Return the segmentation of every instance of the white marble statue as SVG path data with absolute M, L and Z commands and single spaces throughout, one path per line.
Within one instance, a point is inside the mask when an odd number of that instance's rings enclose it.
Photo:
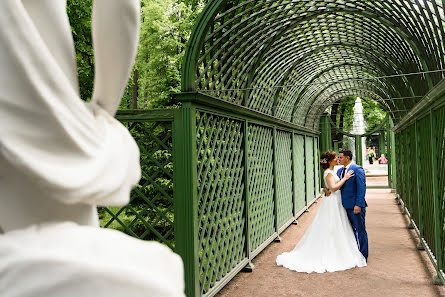
M 138 42 L 140 9 L 138 0 L 94 0 L 92 24 L 95 65 L 94 95 L 90 103 L 83 102 L 79 96 L 74 46 L 66 10 L 66 0 L 0 0 L 0 233 L 0 292 L 0 296 L 17 297 L 126 296 L 184 296 L 183 266 L 180 257 L 159 243 L 140 241 L 117 231 L 98 228 L 97 205 L 125 205 L 129 200 L 129 194 L 140 178 L 139 150 L 128 130 L 113 118 L 118 107 L 134 61 Z

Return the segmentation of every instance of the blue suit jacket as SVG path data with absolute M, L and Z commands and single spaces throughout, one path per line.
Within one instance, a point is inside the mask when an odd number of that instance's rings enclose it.
M 354 170 L 354 176 L 347 180 L 344 185 L 340 188 L 341 192 L 342 202 L 344 209 L 353 209 L 355 206 L 366 207 L 367 205 L 365 198 L 366 190 L 366 180 L 365 173 L 364 169 L 356 164 L 350 164 L 349 170 Z M 343 168 L 340 168 L 337 172 L 338 177 L 341 178 L 341 175 Z

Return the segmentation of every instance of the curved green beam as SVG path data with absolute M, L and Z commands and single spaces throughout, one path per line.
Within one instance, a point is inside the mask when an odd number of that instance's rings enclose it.
M 351 96 L 355 96 L 373 98 L 377 99 L 370 99 L 379 102 L 387 113 L 392 115 L 393 121 L 396 117 L 394 112 L 401 113 L 396 110 L 392 110 L 389 106 L 385 106 L 387 104 L 380 95 L 376 94 L 374 91 L 365 89 L 342 89 L 338 90 L 329 96 L 333 99 L 326 102 L 326 104 L 319 108 L 317 112 L 314 112 L 314 115 L 319 115 L 318 122 L 324 110 L 329 106 L 333 104 L 341 99 L 345 97 Z M 315 121 L 313 127 L 318 126 Z
M 360 97 L 376 98 L 374 99 L 370 99 L 377 102 L 382 105 L 383 109 L 387 112 L 392 114 L 394 119 L 394 111 L 398 109 L 392 109 L 386 101 L 385 103 L 385 99 L 375 92 L 371 90 L 363 89 L 342 89 L 336 91 L 332 93 L 325 97 L 331 98 L 323 101 L 324 104 L 319 107 L 317 111 L 312 114 L 318 114 L 323 111 L 329 106 L 333 104 L 337 101 L 346 96 L 354 96 L 353 94 Z M 352 94 L 350 95 L 344 95 L 346 94 Z
M 327 89 L 337 84 L 342 83 L 340 82 L 327 82 L 325 87 L 319 90 L 318 95 L 312 97 L 316 99 L 317 97 Z M 301 103 L 299 99 L 297 97 L 297 101 L 296 99 L 294 106 L 292 113 L 291 122 L 294 122 L 294 118 L 296 113 L 296 110 L 302 106 L 298 104 Z M 326 73 L 329 71 L 323 71 L 316 76 L 311 79 L 314 80 Z M 299 98 L 303 93 L 304 95 L 304 90 L 303 92 L 299 92 Z M 305 106 L 310 105 L 313 103 L 309 104 L 308 105 L 309 101 L 308 103 L 304 104 Z M 304 89 L 305 90 L 307 89 L 307 85 Z
M 290 75 L 295 68 L 301 64 L 301 62 L 305 60 L 308 56 L 316 55 L 320 52 L 328 48 L 336 47 L 341 46 L 347 48 L 357 48 L 361 49 L 365 51 L 367 47 L 357 44 L 349 43 L 345 43 L 335 43 L 325 46 L 321 46 L 318 48 L 305 54 L 300 58 L 293 63 L 285 73 L 278 85 L 284 85 Z M 389 57 L 385 56 L 388 60 L 387 61 L 396 74 L 402 74 L 401 70 L 398 69 L 393 61 Z M 401 79 L 404 81 L 405 85 L 411 94 L 415 94 L 406 77 L 407 76 L 401 76 Z M 274 103 L 276 102 L 282 89 L 278 87 L 273 97 L 274 99 Z M 314 78 L 309 79 L 313 80 Z
M 197 58 L 204 42 L 204 34 L 206 34 L 210 25 L 210 21 L 212 21 L 218 13 L 225 1 L 219 0 L 212 1 L 207 5 L 198 19 L 186 49 L 186 53 L 184 59 L 183 69 L 182 90 L 185 91 L 192 90 L 196 75 L 195 71 L 196 67 Z M 276 40 L 277 36 L 281 36 L 282 33 L 299 25 L 302 21 L 311 19 L 329 12 L 347 13 L 365 16 L 379 21 L 383 24 L 396 31 L 409 45 L 421 63 L 423 70 L 427 71 L 428 67 L 423 57 L 425 53 L 421 51 L 415 41 L 413 41 L 409 36 L 411 32 L 406 32 L 385 18 L 380 19 L 378 16 L 371 13 L 352 8 L 333 8 L 310 14 L 297 22 L 293 22 L 290 26 L 286 26 L 277 34 L 275 36 L 272 41 Z M 250 84 L 252 79 L 252 72 L 258 65 L 266 51 L 264 49 L 258 56 L 249 76 Z M 429 74 L 425 76 L 430 89 L 432 87 L 432 83 Z M 269 41 L 266 46 L 268 49 L 273 42 Z M 247 84 L 246 88 L 250 88 L 249 84 Z M 191 48 L 190 44 L 194 44 Z
M 286 43 L 284 41 L 282 45 L 276 45 L 277 48 L 283 47 L 285 48 L 285 52 L 291 52 L 295 50 L 290 46 L 294 43 L 290 43 L 288 47 L 284 44 Z M 380 48 L 373 47 L 373 52 L 379 53 L 380 56 L 383 56 L 389 59 L 395 58 L 392 56 L 390 57 L 379 49 Z M 330 44 L 349 44 L 357 48 L 357 43 L 345 41 L 341 41 L 339 42 L 333 42 Z M 310 48 L 311 46 L 307 44 L 307 40 L 301 44 L 299 49 L 303 49 Z M 363 50 L 369 51 L 369 44 L 368 46 L 364 44 L 362 45 L 358 45 L 360 47 L 365 49 Z M 323 48 L 323 45 L 324 46 L 328 47 L 327 44 L 321 45 L 316 48 Z M 372 38 L 369 38 L 366 40 L 372 43 Z M 395 56 L 397 61 L 402 56 Z M 280 56 L 285 56 L 282 51 L 281 53 L 280 51 Z M 287 34 L 291 34 L 292 30 L 285 33 Z M 395 47 L 394 49 L 393 47 L 391 51 L 395 51 Z M 273 60 L 272 62 L 268 62 L 268 64 L 270 64 L 274 62 Z M 337 34 L 342 31 L 337 31 L 336 34 Z M 307 30 L 308 28 L 307 27 L 303 30 Z M 345 29 L 343 28 L 343 30 L 347 30 Z M 271 72 L 271 70 L 268 71 Z M 358 20 L 353 20 L 356 21 Z
M 403 76 L 401 77 L 404 83 L 407 90 L 409 90 L 410 95 L 413 96 L 414 96 L 414 92 L 410 85 L 405 76 Z M 391 63 L 392 64 L 391 67 L 397 74 L 401 74 L 400 70 L 397 69 L 397 66 Z M 299 103 L 299 99 L 298 98 L 295 102 L 293 110 L 295 111 L 296 108 Z M 278 96 L 281 91 L 281 89 L 278 89 L 276 92 L 275 96 Z M 317 54 L 318 52 L 319 51 L 315 51 L 314 54 Z M 282 79 L 281 84 L 284 84 L 284 80 L 283 81 Z M 289 75 L 285 76 L 286 80 Z M 313 80 L 313 78 L 309 79 L 312 80 Z M 294 67 L 297 65 L 293 65 Z M 390 60 L 387 61 L 391 62 Z M 323 49 L 322 47 L 321 49 Z M 291 73 L 287 73 L 289 74 Z
M 328 89 L 331 87 L 336 85 L 337 84 L 334 83 L 330 84 L 323 89 L 319 91 L 317 96 L 313 96 L 316 98 L 326 91 Z M 304 123 L 307 123 L 308 111 L 309 113 L 310 108 L 304 112 Z M 384 94 L 389 97 L 387 93 L 375 86 L 376 88 Z M 309 106 L 309 108 L 312 104 L 312 103 L 310 104 L 306 104 L 303 106 Z M 294 113 L 292 120 L 294 120 L 295 116 L 295 114 Z
M 209 2 L 198 17 L 196 21 L 189 40 L 186 47 L 183 63 L 183 69 L 181 83 L 181 88 L 182 92 L 193 91 L 193 85 L 196 75 L 195 71 L 196 67 L 197 58 L 205 40 L 205 35 L 210 27 L 211 23 L 219 12 L 222 6 L 226 4 L 227 0 L 215 0 Z
M 347 89 L 343 89 L 337 90 L 327 96 L 329 99 L 323 101 L 324 104 L 319 107 L 317 111 L 312 114 L 318 114 L 324 112 L 328 106 L 332 105 L 337 101 L 346 96 L 355 96 L 353 95 L 344 95 L 347 94 L 357 94 L 355 95 L 361 97 L 376 98 L 374 99 L 370 99 L 377 102 L 382 105 L 383 109 L 387 112 L 393 114 L 396 109 L 392 109 L 382 96 L 372 90 L 364 89 Z
M 330 12 L 334 11 L 341 14 L 346 13 L 356 14 L 368 17 L 368 18 L 380 21 L 383 24 L 392 29 L 408 43 L 413 51 L 416 55 L 421 63 L 424 72 L 429 70 L 428 66 L 423 57 L 427 56 L 424 50 L 420 50 L 418 46 L 409 36 L 410 32 L 406 32 L 398 27 L 393 25 L 390 21 L 384 18 L 382 19 L 375 15 L 371 13 L 349 8 L 349 9 L 338 8 L 333 10 L 332 8 Z M 262 59 L 269 49 L 278 38 L 285 32 L 294 28 L 298 26 L 302 23 L 317 17 L 328 13 L 328 11 L 324 10 L 323 11 L 314 13 L 307 16 L 303 18 L 297 22 L 294 22 L 280 30 L 272 39 L 268 41 L 266 45 L 261 52 L 256 58 L 250 73 L 247 74 L 248 78 L 248 81 L 246 85 L 246 89 L 251 88 L 251 84 L 253 80 L 253 76 L 256 69 L 260 64 Z M 433 85 L 429 74 L 425 76 L 430 90 L 433 86 Z M 251 91 L 247 91 L 245 98 L 247 98 Z
M 302 107 L 298 104 L 300 104 L 300 100 L 298 99 L 302 96 L 299 95 L 299 97 L 295 102 L 293 110 L 293 115 L 295 111 L 298 107 Z M 414 92 L 412 88 L 410 86 L 406 80 L 404 80 L 404 83 L 409 85 L 407 85 L 407 86 L 411 96 L 414 96 Z M 393 84 L 389 83 L 393 88 L 394 89 L 393 91 L 397 92 L 398 96 L 400 96 L 400 92 L 396 89 L 394 88 Z M 405 109 L 406 109 L 406 107 L 404 101 L 400 102 L 403 104 Z M 304 90 L 302 91 L 300 90 L 299 94 L 304 94 Z M 313 100 L 317 100 L 316 98 Z M 293 122 L 293 117 L 292 120 Z
M 334 85 L 328 86 L 323 90 L 318 93 L 323 93 L 330 92 L 329 97 L 333 93 L 340 91 L 346 92 L 348 90 L 352 88 L 355 89 L 360 89 L 367 90 L 379 93 L 381 93 L 380 97 L 389 97 L 388 93 L 384 90 L 377 86 L 373 85 L 364 84 L 364 85 L 360 87 L 356 86 L 342 86 Z M 308 107 L 310 108 L 300 110 L 300 112 L 294 114 L 294 123 L 296 123 L 296 121 L 295 121 L 297 117 L 301 119 L 303 119 L 302 124 L 308 124 L 308 119 L 309 113 L 312 109 L 311 108 L 312 105 L 304 104 L 303 109 L 304 107 Z M 311 114 L 311 119 L 314 115 Z M 334 87 L 336 89 L 331 89 Z
M 304 106 L 308 106 L 309 108 L 303 113 L 306 115 L 305 122 L 307 122 L 307 118 L 310 113 L 311 109 L 311 108 L 315 103 L 319 101 L 319 97 L 323 98 L 322 102 L 326 99 L 324 98 L 328 98 L 333 95 L 331 93 L 325 94 L 327 92 L 333 87 L 331 86 L 327 86 L 324 90 L 320 91 L 316 96 L 311 96 L 312 100 L 313 101 L 307 101 Z M 369 85 L 370 87 L 375 88 L 381 92 L 385 95 L 384 97 L 390 98 L 392 97 L 388 94 L 392 94 L 397 97 L 400 97 L 400 94 L 397 89 L 393 89 L 391 93 L 391 90 L 387 88 L 392 86 L 390 85 L 386 85 L 383 81 L 379 81 L 382 85 L 381 86 L 373 84 L 365 83 L 365 85 Z M 400 109 L 400 106 L 396 105 L 392 100 L 392 104 L 395 109 L 398 110 Z M 406 107 L 403 101 L 400 103 L 403 104 L 403 108 L 406 109 Z M 351 86 L 346 86 L 346 87 L 347 88 L 351 88 Z M 345 87 L 342 87 L 343 90 Z M 318 106 L 318 104 L 315 105 Z
M 246 90 L 243 97 L 243 105 L 247 106 L 252 86 L 252 82 L 254 78 L 255 71 L 261 63 L 262 59 L 276 40 L 278 40 L 283 34 L 283 33 L 296 27 L 301 23 L 327 13 L 323 12 L 312 16 L 312 15 L 302 19 L 298 22 L 293 23 L 290 27 L 284 27 L 279 33 L 275 35 L 261 52 L 261 54 L 256 57 L 256 61 L 250 72 L 247 75 L 248 78 L 246 86 Z M 390 25 L 388 25 L 406 41 L 410 44 L 410 46 L 421 62 L 424 69 L 428 69 L 428 66 L 420 54 L 419 56 L 420 51 L 418 49 L 416 52 L 417 46 L 412 44 L 406 39 L 409 37 L 399 33 L 397 27 L 393 27 Z M 425 77 L 427 81 L 429 88 L 432 88 L 432 83 L 429 75 Z M 377 52 L 381 55 L 384 56 L 390 60 L 383 52 Z M 407 83 L 408 82 L 405 75 L 403 77 Z M 411 86 L 409 91 L 413 92 Z M 353 45 L 360 48 L 360 45 Z M 274 99 L 278 97 L 275 95 Z M 341 12 L 343 13 L 343 9 Z
M 300 97 L 304 94 L 308 87 L 309 86 L 306 86 L 298 92 L 297 97 L 295 101 L 292 113 L 293 116 L 297 108 L 298 108 L 300 101 Z M 311 81 L 312 81 L 318 78 L 326 73 L 332 69 L 325 69 L 325 70 L 319 73 L 315 76 L 311 77 Z M 331 68 L 334 69 L 338 67 L 335 65 Z M 291 122 L 292 120 L 293 122 L 293 117 L 292 115 Z

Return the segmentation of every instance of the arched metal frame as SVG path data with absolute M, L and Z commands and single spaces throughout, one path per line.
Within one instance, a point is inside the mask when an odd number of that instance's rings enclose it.
M 435 72 L 419 75 L 402 75 L 409 73 L 430 71 L 443 69 L 445 64 L 444 1 L 433 0 L 425 1 L 416 0 L 336 1 L 317 0 L 309 1 L 298 0 L 230 1 L 219 0 L 208 3 L 197 22 L 188 45 L 183 66 L 182 91 L 199 91 L 229 102 L 244 106 L 280 119 L 311 128 L 318 128 L 319 118 L 326 107 L 343 94 L 364 95 L 363 90 L 375 100 L 379 100 L 390 113 L 396 123 L 435 85 L 445 76 L 444 72 Z M 390 100 L 395 97 L 408 97 L 403 100 Z M 400 75 L 396 77 L 382 78 L 392 75 Z
M 323 136 L 330 131 L 328 119 L 322 116 L 327 107 L 347 96 L 360 96 L 377 100 L 389 114 L 386 124 L 388 139 L 390 186 L 396 186 L 394 138 L 391 128 L 394 123 L 400 126 L 423 97 L 445 77 L 444 69 L 445 61 L 444 1 L 432 0 L 216 0 L 209 1 L 197 21 L 187 45 L 182 72 L 182 93 L 175 98 L 182 103 L 173 125 L 176 147 L 174 160 L 175 174 L 175 249 L 184 261 L 187 296 L 214 296 L 241 268 L 252 269 L 252 259 L 294 221 L 318 198 L 320 188 L 319 161 L 320 144 L 327 147 L 333 142 Z M 319 134 L 320 126 L 328 127 Z

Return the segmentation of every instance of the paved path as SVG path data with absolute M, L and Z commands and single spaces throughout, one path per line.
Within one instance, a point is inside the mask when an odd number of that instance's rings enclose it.
M 378 297 L 389 296 L 393 297 L 402 296 L 424 297 L 431 296 L 443 296 L 443 288 L 432 284 L 433 268 L 424 252 L 419 252 L 416 248 L 416 238 L 413 231 L 407 229 L 407 218 L 401 214 L 400 208 L 396 204 L 393 194 L 387 189 L 369 189 L 367 196 L 369 207 L 367 211 L 367 227 L 370 244 L 370 252 L 368 266 L 364 268 L 357 268 L 340 272 L 317 274 L 296 273 L 285 268 L 276 266 L 275 261 L 277 255 L 283 252 L 292 250 L 310 224 L 322 200 L 310 207 L 310 212 L 300 217 L 298 225 L 292 225 L 282 235 L 282 243 L 273 243 L 254 259 L 255 269 L 252 273 L 240 273 L 216 296 L 223 297 L 239 297 L 306 296 L 352 296 L 356 297 L 367 296 Z
M 388 177 L 386 176 L 366 176 L 366 185 L 368 186 L 372 186 L 387 187 L 388 185 Z

